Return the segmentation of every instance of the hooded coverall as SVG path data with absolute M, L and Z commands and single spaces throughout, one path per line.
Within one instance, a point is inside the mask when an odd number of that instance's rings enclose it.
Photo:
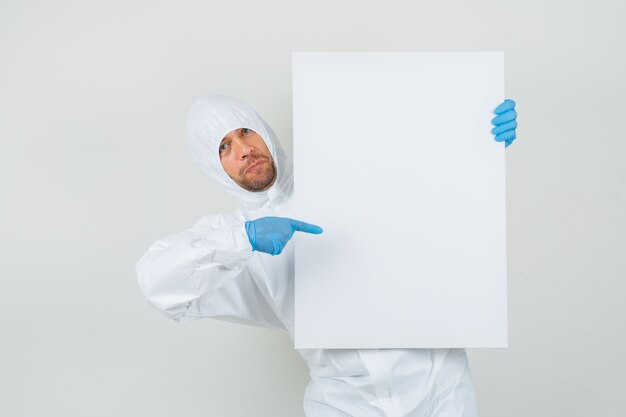
M 182 322 L 208 317 L 234 322 L 284 330 L 294 339 L 294 244 L 287 245 L 282 254 L 275 256 L 253 251 L 244 227 L 244 222 L 266 216 L 291 217 L 293 185 L 291 158 L 285 154 L 271 128 L 253 109 L 236 99 L 225 96 L 211 96 L 196 101 L 190 110 L 187 122 L 188 146 L 194 160 L 204 173 L 240 199 L 241 206 L 231 214 L 219 214 L 202 216 L 191 228 L 156 241 L 136 264 L 139 286 L 151 305 L 171 319 Z M 474 391 L 465 349 L 300 349 L 299 353 L 309 366 L 311 379 L 304 394 L 304 410 L 308 417 L 336 416 L 381 417 L 477 417 Z M 277 179 L 268 191 L 247 192 L 228 176 L 221 165 L 218 150 L 221 139 L 231 131 L 244 127 L 253 130 L 263 138 L 277 166 Z

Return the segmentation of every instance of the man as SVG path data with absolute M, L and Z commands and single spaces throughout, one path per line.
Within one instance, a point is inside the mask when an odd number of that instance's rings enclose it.
M 295 231 L 322 233 L 318 226 L 291 219 L 293 182 L 291 160 L 283 151 L 271 127 L 252 109 L 236 99 L 224 96 L 212 96 L 198 100 L 191 108 L 187 122 L 188 145 L 194 160 L 203 172 L 241 200 L 241 206 L 232 214 L 202 216 L 192 228 L 155 242 L 137 263 L 139 285 L 149 302 L 171 319 L 181 322 L 206 317 L 285 330 L 294 339 L 294 246 L 287 244 Z M 298 351 L 310 367 L 311 380 L 305 392 L 304 409 L 308 417 L 335 416 L 412 416 L 477 416 L 474 393 L 465 351 L 461 349 L 309 349 Z M 493 119 L 496 140 L 505 142 L 507 147 L 515 139 L 516 117 L 513 100 L 507 100 L 495 110 L 499 115 Z

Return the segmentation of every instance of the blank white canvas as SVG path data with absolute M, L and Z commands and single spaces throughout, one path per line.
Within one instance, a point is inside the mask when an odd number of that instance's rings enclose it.
M 450 347 L 507 347 L 505 196 L 505 171 L 504 144 L 495 142 L 490 131 L 494 108 L 504 100 L 503 54 L 499 52 L 420 52 L 412 53 L 293 53 L 294 167 L 297 218 L 323 226 L 325 232 L 317 237 L 296 234 L 295 343 L 297 348 L 425 348 Z

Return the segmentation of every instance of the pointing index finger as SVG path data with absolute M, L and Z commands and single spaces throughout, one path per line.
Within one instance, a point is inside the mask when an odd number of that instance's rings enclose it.
M 307 233 L 315 234 L 319 234 L 323 232 L 322 228 L 316 225 L 296 220 L 293 220 L 293 227 L 294 225 L 296 231 L 299 231 Z

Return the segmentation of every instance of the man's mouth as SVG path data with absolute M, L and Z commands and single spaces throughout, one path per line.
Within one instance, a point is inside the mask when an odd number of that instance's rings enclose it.
M 254 169 L 259 166 L 263 163 L 267 162 L 267 161 L 262 159 L 255 162 L 250 166 L 246 169 L 245 173 L 249 172 L 250 170 Z

